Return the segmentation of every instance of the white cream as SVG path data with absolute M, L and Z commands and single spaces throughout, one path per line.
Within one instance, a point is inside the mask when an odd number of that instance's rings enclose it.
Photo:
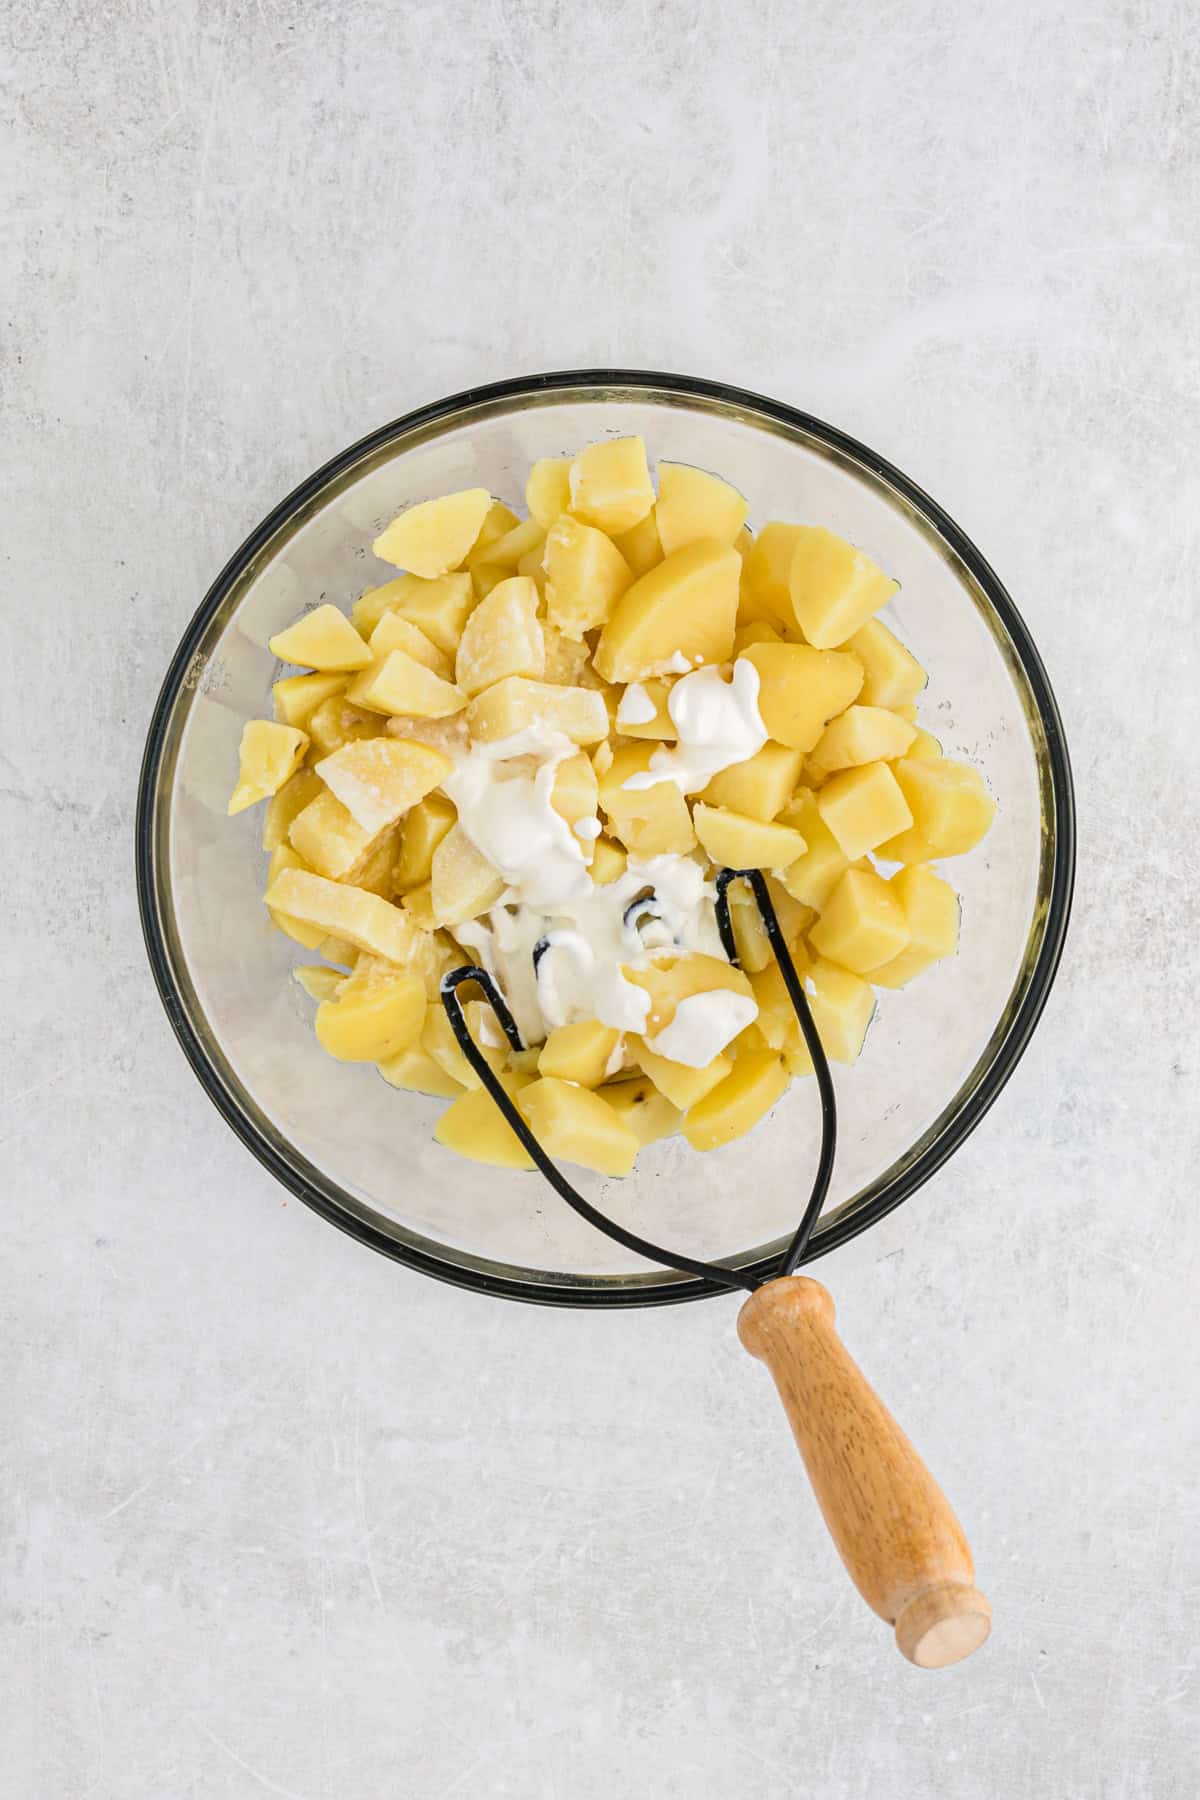
M 591 885 L 579 837 L 550 804 L 557 766 L 577 749 L 563 734 L 534 726 L 513 736 L 490 744 L 473 744 L 443 783 L 443 790 L 454 803 L 464 832 L 504 879 L 509 889 L 506 899 L 533 904 L 555 903 L 586 894 Z
M 728 990 L 715 990 L 686 997 L 678 1003 L 670 1024 L 645 1041 L 651 1050 L 675 1062 L 694 1068 L 704 1068 L 757 1017 L 758 1009 L 753 998 Z
M 645 789 L 667 780 L 674 781 L 685 795 L 701 791 L 716 774 L 757 754 L 769 737 L 758 708 L 759 678 L 757 667 L 743 657 L 734 662 L 731 681 L 726 681 L 718 668 L 709 664 L 681 677 L 671 688 L 666 705 L 679 737 L 675 746 L 654 751 L 647 769 L 628 777 L 622 785 L 631 790 Z
M 657 707 L 644 685 L 639 682 L 632 682 L 625 688 L 618 706 L 616 721 L 618 729 L 625 730 L 628 726 L 648 723 L 656 717 Z

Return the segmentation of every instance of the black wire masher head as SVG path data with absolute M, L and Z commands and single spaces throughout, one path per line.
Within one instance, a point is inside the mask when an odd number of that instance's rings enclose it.
M 568 1182 L 547 1154 L 470 1034 L 458 989 L 470 982 L 481 988 L 510 1046 L 519 1053 L 525 1047 L 510 1009 L 492 977 L 479 965 L 462 966 L 448 973 L 441 981 L 441 998 L 452 1029 L 463 1054 L 539 1171 L 572 1209 L 609 1238 L 648 1260 L 732 1289 L 753 1290 L 765 1281 L 792 1274 L 804 1259 L 812 1233 L 828 1192 L 836 1149 L 836 1101 L 828 1061 L 761 870 L 722 870 L 717 874 L 715 912 L 721 943 L 731 964 L 740 966 L 730 913 L 729 884 L 742 879 L 749 884 L 813 1064 L 821 1108 L 821 1138 L 816 1174 L 802 1218 L 775 1271 L 757 1278 L 667 1249 L 631 1232 L 598 1210 Z

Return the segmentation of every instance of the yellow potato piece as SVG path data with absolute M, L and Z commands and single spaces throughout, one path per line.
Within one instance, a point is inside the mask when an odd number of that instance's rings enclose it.
M 547 615 L 549 622 L 570 639 L 581 640 L 585 633 L 607 622 L 619 597 L 629 588 L 634 575 L 615 545 L 604 533 L 564 513 L 555 521 L 547 534 L 543 559 Z
M 756 1024 L 766 1046 L 774 1052 L 790 1055 L 801 1046 L 803 1039 L 798 1017 L 789 994 L 779 965 L 772 955 L 768 963 L 751 977 L 751 984 L 759 1010 Z M 798 947 L 792 959 L 798 975 L 802 980 L 811 960 L 803 947 Z
M 727 990 L 746 999 L 753 999 L 753 991 L 748 978 L 743 972 L 722 959 L 701 953 L 661 951 L 650 966 L 640 968 L 626 967 L 623 972 L 629 982 L 644 989 L 650 997 L 650 1006 L 644 1025 L 645 1038 L 652 1038 L 671 1024 L 680 1002 L 696 995 L 719 990 Z
M 333 672 L 304 674 L 283 678 L 273 684 L 272 689 L 275 716 L 277 720 L 291 726 L 305 728 L 314 709 L 323 702 L 343 691 L 346 684 L 346 675 Z
M 696 838 L 685 799 L 676 783 L 665 780 L 645 789 L 626 789 L 624 783 L 629 776 L 646 771 L 657 746 L 650 742 L 623 746 L 613 754 L 611 765 L 599 780 L 599 801 L 612 833 L 636 858 L 668 853 L 685 854 L 695 846 Z
M 440 576 L 457 567 L 473 547 L 493 500 L 484 488 L 473 488 L 421 503 L 400 514 L 373 543 L 373 552 L 378 558 L 426 579 Z
M 540 1051 L 537 1066 L 541 1076 L 558 1078 L 589 1088 L 597 1088 L 605 1079 L 618 1039 L 618 1032 L 593 1019 L 559 1026 L 552 1031 Z
M 439 924 L 452 927 L 475 917 L 496 904 L 505 888 L 504 880 L 471 841 L 457 821 L 434 849 L 431 868 L 431 900 L 433 914 Z
M 519 563 L 531 551 L 539 548 L 544 541 L 545 530 L 536 519 L 531 518 L 517 523 L 501 537 L 488 544 L 481 554 L 472 553 L 468 565 L 473 569 L 478 566 L 500 567 L 510 576 Z
M 449 657 L 416 625 L 397 611 L 386 612 L 371 635 L 369 642 L 372 658 L 377 662 L 393 649 L 402 649 L 415 660 L 446 680 L 453 679 L 453 665 Z
M 384 721 L 376 714 L 370 713 L 350 703 L 343 693 L 334 695 L 314 708 L 309 718 L 307 728 L 311 736 L 313 749 L 321 756 L 328 756 L 348 743 L 382 735 L 385 729 Z
M 632 1038 L 630 1047 L 637 1062 L 661 1094 L 679 1111 L 686 1111 L 722 1080 L 733 1066 L 732 1058 L 725 1053 L 718 1054 L 706 1067 L 698 1069 L 674 1062 L 650 1050 L 640 1038 Z
M 899 584 L 882 572 L 865 554 L 823 527 L 803 526 L 798 531 L 789 571 L 789 591 L 792 615 L 809 643 L 820 648 L 831 648 L 846 641 L 868 621 L 894 594 Z
M 487 547 L 503 539 L 521 523 L 517 514 L 501 501 L 493 500 L 488 510 L 469 554 L 472 561 L 480 559 Z
M 404 821 L 400 852 L 394 871 L 394 880 L 398 892 L 406 892 L 430 881 L 433 854 L 456 820 L 457 814 L 454 804 L 443 795 L 430 794 L 411 809 Z
M 567 511 L 570 505 L 570 457 L 562 458 L 542 458 L 534 461 L 526 482 L 525 497 L 530 516 L 547 532 L 561 514 Z
M 720 807 L 765 822 L 774 820 L 789 802 L 799 777 L 803 759 L 801 751 L 769 741 L 755 755 L 717 774 L 702 792 L 700 799 L 709 806 Z
M 593 660 L 598 673 L 608 682 L 626 683 L 668 671 L 676 658 L 682 658 L 688 667 L 728 661 L 733 646 L 741 561 L 730 545 L 702 539 L 677 551 L 633 583 L 619 600 L 601 635 Z
M 308 734 L 297 728 L 265 720 L 251 720 L 244 725 L 240 739 L 238 780 L 228 803 L 227 814 L 232 816 L 273 795 L 292 777 L 303 760 L 309 745 Z
M 739 966 L 749 975 L 761 970 L 771 962 L 773 955 L 759 909 L 752 893 L 741 883 L 734 883 L 728 890 L 731 926 L 734 936 Z
M 729 1074 L 686 1113 L 682 1126 L 683 1136 L 695 1150 L 706 1151 L 721 1147 L 742 1136 L 764 1117 L 784 1093 L 789 1083 L 789 1075 L 780 1058 L 773 1053 L 752 1051 L 738 1056 Z
M 417 1042 L 408 1045 L 394 1056 L 381 1060 L 378 1064 L 379 1072 L 388 1083 L 396 1088 L 441 1098 L 453 1099 L 465 1093 L 463 1085 L 451 1076 Z
M 796 806 L 788 810 L 786 817 L 800 832 L 806 843 L 805 852 L 782 872 L 780 879 L 788 894 L 806 906 L 820 910 L 848 865 L 849 860 L 821 816 L 815 795 L 803 791 Z
M 878 762 L 834 774 L 817 794 L 817 807 L 821 818 L 829 829 L 848 860 L 853 860 L 879 847 L 912 824 L 912 815 L 904 794 L 888 764 Z
M 765 524 L 746 553 L 738 621 L 766 620 L 790 628 L 795 624 L 790 598 L 789 577 L 793 555 L 801 526 L 773 520 Z
M 830 1060 L 849 1065 L 857 1060 L 875 1009 L 875 996 L 872 988 L 866 980 L 850 971 L 818 958 L 804 973 L 805 994 L 826 1055 Z
M 365 593 L 353 606 L 351 616 L 356 628 L 368 639 L 386 612 L 393 611 L 418 627 L 445 655 L 454 656 L 465 624 L 476 602 L 471 576 L 466 573 L 451 573 L 438 578 L 424 579 L 414 575 L 406 575 Z
M 693 809 L 693 825 L 699 842 L 714 863 L 736 869 L 784 869 L 805 850 L 805 841 L 800 832 L 790 826 L 757 820 L 734 812 L 697 803 Z
M 296 815 L 289 829 L 289 842 L 310 868 L 332 880 L 352 880 L 366 862 L 375 846 L 379 833 L 361 826 L 337 797 L 326 789 Z
M 659 1092 L 650 1078 L 644 1075 L 605 1085 L 599 1092 L 621 1120 L 636 1136 L 641 1147 L 678 1133 L 683 1113 Z
M 640 522 L 627 531 L 614 536 L 613 541 L 635 577 L 643 575 L 663 560 L 663 547 L 657 531 L 653 509 Z
M 590 661 L 591 649 L 586 640 L 570 638 L 556 626 L 544 621 L 542 627 L 545 650 L 544 680 L 550 684 L 564 686 L 577 685 Z
M 338 965 L 337 973 L 343 978 L 346 971 L 353 970 L 363 953 L 355 946 L 336 936 L 324 935 L 319 944 L 320 953 L 326 961 Z
M 433 908 L 432 883 L 431 879 L 404 892 L 401 902 L 403 909 L 416 925 L 426 932 L 433 932 L 438 928 L 439 920 Z
M 607 710 L 602 695 L 590 689 L 554 685 L 514 676 L 500 681 L 472 700 L 466 711 L 466 721 L 473 740 L 493 743 L 539 723 L 579 744 L 595 743 L 607 738 L 609 727 Z
M 278 660 L 326 672 L 351 671 L 363 668 L 370 660 L 370 653 L 352 624 L 336 606 L 327 603 L 320 605 L 287 628 L 269 639 L 269 647 Z
M 860 699 L 864 705 L 896 709 L 914 702 L 927 683 L 926 672 L 918 661 L 881 621 L 872 618 L 841 647 L 857 656 L 864 668 L 864 681 Z
M 968 852 L 980 842 L 991 825 L 996 808 L 978 771 L 949 758 L 904 758 L 891 766 L 911 816 L 912 831 L 902 827 L 879 845 L 879 855 L 890 861 L 916 863 Z
M 315 950 L 321 948 L 326 934 L 324 929 L 293 917 L 277 908 L 268 908 L 273 926 L 306 949 Z M 276 846 L 269 857 L 267 886 L 269 891 L 277 876 L 285 870 L 307 870 L 304 861 L 288 844 Z
M 397 830 L 384 830 L 360 868 L 356 871 L 353 880 L 355 886 L 390 900 L 394 893 L 394 867 L 398 850 L 399 838 Z
M 616 730 L 624 736 L 658 742 L 677 742 L 678 732 L 668 710 L 669 695 L 673 684 L 670 679 L 652 678 L 642 683 L 633 684 L 625 689 L 619 702 L 615 723 Z M 643 720 L 639 715 L 647 703 L 653 705 L 654 711 L 651 717 Z
M 286 781 L 270 799 L 264 813 L 262 848 L 272 850 L 287 842 L 291 824 L 297 815 L 323 791 L 323 783 L 313 768 L 301 768 Z
M 738 625 L 734 639 L 734 653 L 735 659 L 753 645 L 764 643 L 780 644 L 787 641 L 771 622 L 761 619 Z
M 602 836 L 594 842 L 590 872 L 593 882 L 598 885 L 606 885 L 617 879 L 625 870 L 627 862 L 626 852 L 610 840 Z
M 439 996 L 430 1002 L 423 1024 L 420 1040 L 422 1050 L 465 1091 L 481 1089 L 481 1080 L 461 1048 L 441 1000 Z M 501 1035 L 491 1008 L 484 1001 L 475 1000 L 464 1003 L 464 1014 L 470 1036 L 489 1067 L 496 1073 L 503 1071 L 507 1058 L 506 1046 L 490 1041 Z
M 867 705 L 853 704 L 827 726 L 812 753 L 812 760 L 828 772 L 859 766 L 873 761 L 890 760 L 904 756 L 916 735 L 914 727 L 894 713 L 884 709 Z
M 292 971 L 293 978 L 309 997 L 319 1002 L 333 999 L 346 977 L 340 970 L 321 964 L 294 967 Z
M 474 610 L 464 629 L 456 657 L 455 676 L 459 689 L 469 697 L 510 676 L 541 678 L 545 664 L 545 646 L 538 616 L 538 593 L 533 580 L 520 576 L 512 576 L 502 580 Z
M 402 649 L 391 651 L 356 677 L 347 690 L 347 697 L 351 702 L 368 710 L 386 714 L 408 714 L 422 717 L 443 718 L 459 711 L 466 705 L 466 697 L 458 687 L 442 679 Z
M 513 568 L 505 564 L 483 561 L 479 561 L 471 566 L 470 578 L 474 599 L 476 603 L 483 599 L 502 581 L 509 579 L 514 572 Z
M 746 649 L 743 656 L 756 667 L 760 679 L 759 712 L 772 740 L 805 753 L 815 748 L 829 720 L 853 703 L 862 685 L 862 668 L 855 657 L 835 651 L 815 649 L 807 645 L 762 642 Z
M 572 460 L 569 471 L 570 510 L 584 523 L 609 533 L 622 533 L 630 530 L 647 516 L 654 504 L 655 495 L 648 469 L 644 441 L 637 436 L 599 442 L 588 446 Z
M 809 934 L 810 944 L 822 957 L 864 976 L 901 954 L 908 942 L 909 933 L 903 908 L 887 882 L 871 869 L 850 868 L 844 873 L 833 890 L 818 921 Z
M 906 754 L 911 759 L 923 760 L 942 756 L 942 747 L 938 740 L 925 730 L 918 728 L 912 743 Z
M 581 821 L 595 821 L 598 803 L 598 781 L 590 760 L 582 750 L 556 765 L 549 803 L 572 829 Z M 595 842 L 585 834 L 576 834 L 585 862 L 592 862 Z
M 319 1004 L 315 1018 L 316 1036 L 328 1054 L 340 1060 L 377 1062 L 397 1054 L 416 1038 L 424 1016 L 425 998 L 422 982 L 415 974 L 399 973 L 389 981 L 359 986 L 356 976 L 341 984 L 337 997 Z
M 566 1081 L 544 1076 L 520 1090 L 517 1103 L 546 1154 L 566 1160 L 608 1176 L 622 1177 L 630 1173 L 640 1145 L 637 1134 L 599 1094 Z
M 304 870 L 286 868 L 273 879 L 264 898 L 268 907 L 309 925 L 322 927 L 325 933 L 340 936 L 360 950 L 367 951 L 401 967 L 414 948 L 415 929 L 399 908 L 375 895 Z
M 733 544 L 746 520 L 747 502 L 729 483 L 703 470 L 685 464 L 660 462 L 658 472 L 658 497 L 653 516 L 664 554 L 669 555 L 688 544 L 704 539 Z
M 479 1088 L 463 1094 L 448 1107 L 439 1120 L 434 1133 L 436 1141 L 467 1159 L 493 1166 L 510 1169 L 530 1170 L 535 1166 L 485 1089 Z M 518 1099 L 529 1078 L 513 1073 L 497 1077 L 510 1098 Z
M 448 756 L 423 744 L 383 737 L 348 744 L 317 765 L 317 771 L 333 794 L 341 801 L 357 824 L 372 832 L 383 831 L 445 780 L 455 766 Z
M 953 955 L 957 951 L 960 921 L 960 901 L 952 887 L 923 864 L 898 870 L 887 885 L 902 909 L 909 936 L 908 944 L 890 961 L 872 970 L 872 984 L 894 989 L 901 987 L 938 961 Z

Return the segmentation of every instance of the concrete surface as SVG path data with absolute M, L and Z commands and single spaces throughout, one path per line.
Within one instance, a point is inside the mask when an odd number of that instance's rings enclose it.
M 373 1800 L 396 1796 L 769 1796 L 1171 1800 L 1197 1792 L 1197 924 L 1198 118 L 1200 36 L 1188 2 L 964 5 L 431 3 L 36 3 L 5 9 L 3 793 L 4 917 L 3 1148 L 0 1791 L 16 1800 Z M 958 1502 L 997 1614 L 995 1640 L 974 1662 L 938 1678 L 904 1667 L 835 1564 L 768 1391 L 736 1347 L 731 1303 L 626 1317 L 539 1313 L 453 1293 L 373 1258 L 274 1189 L 209 1107 L 177 1051 L 147 976 L 131 888 L 131 829 L 141 738 L 167 657 L 215 568 L 277 497 L 345 442 L 410 406 L 480 378 L 609 360 L 720 376 L 794 401 L 877 445 L 943 501 L 1004 573 L 1048 659 L 1071 733 L 1082 817 L 1078 914 L 1061 981 L 1019 1074 L 971 1144 L 918 1199 L 825 1265 L 845 1330 Z

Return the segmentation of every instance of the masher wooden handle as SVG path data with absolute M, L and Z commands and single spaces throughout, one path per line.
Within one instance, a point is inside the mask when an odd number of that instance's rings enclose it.
M 984 1643 L 990 1631 L 991 1605 L 973 1585 L 973 1559 L 958 1520 L 924 1463 L 843 1346 L 834 1327 L 835 1308 L 828 1290 L 809 1277 L 791 1276 L 764 1283 L 742 1307 L 737 1325 L 743 1345 L 770 1368 L 827 1526 L 855 1585 L 874 1612 L 894 1626 L 898 1648 L 921 1668 L 945 1667 L 970 1655 Z

